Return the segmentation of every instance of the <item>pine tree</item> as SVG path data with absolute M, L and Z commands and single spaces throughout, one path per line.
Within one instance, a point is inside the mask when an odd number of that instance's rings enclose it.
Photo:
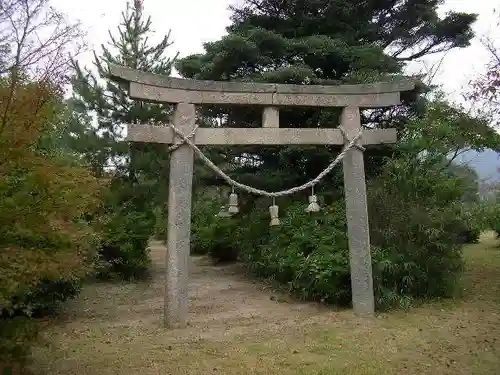
M 73 83 L 74 97 L 72 103 L 80 116 L 79 121 L 85 123 L 88 136 L 94 132 L 104 144 L 96 147 L 96 151 L 106 154 L 99 160 L 105 160 L 107 164 L 102 164 L 95 167 L 100 169 L 100 174 L 107 167 L 117 168 L 122 167 L 131 168 L 131 162 L 122 160 L 130 156 L 130 145 L 123 142 L 124 124 L 139 121 L 146 121 L 152 119 L 159 121 L 166 121 L 171 113 L 170 108 L 166 106 L 136 101 L 129 99 L 128 94 L 119 84 L 108 79 L 108 63 L 116 64 L 157 74 L 170 75 L 176 57 L 170 58 L 164 56 L 171 45 L 170 38 L 170 31 L 157 45 L 150 45 L 149 38 L 153 33 L 152 29 L 151 18 L 145 18 L 143 14 L 143 5 L 141 0 L 135 0 L 132 6 L 127 4 L 126 11 L 122 13 L 122 21 L 118 28 L 118 38 L 110 32 L 110 41 L 107 46 L 102 45 L 102 51 L 100 55 L 94 52 L 94 67 L 98 74 L 99 80 L 89 68 L 83 70 L 76 64 L 77 73 Z M 97 128 L 89 128 L 91 122 L 88 116 L 94 113 L 98 124 Z
M 450 13 L 441 19 L 437 13 L 438 0 L 245 0 L 242 5 L 233 7 L 232 23 L 227 29 L 228 35 L 215 42 L 205 44 L 205 53 L 180 59 L 177 69 L 187 78 L 234 81 L 253 81 L 300 84 L 327 84 L 357 83 L 390 80 L 402 74 L 406 63 L 430 54 L 468 45 L 473 36 L 471 25 L 475 18 L 472 14 Z M 374 128 L 395 127 L 400 130 L 400 142 L 393 148 L 369 149 L 365 151 L 372 251 L 375 297 L 378 307 L 408 306 L 412 298 L 446 296 L 462 268 L 461 248 L 465 237 L 474 232 L 474 226 L 457 207 L 467 190 L 463 183 L 443 168 L 443 161 L 455 146 L 484 146 L 493 133 L 481 120 L 472 118 L 445 102 L 428 103 L 406 96 L 401 106 L 394 109 L 364 112 L 363 124 Z M 283 223 L 278 230 L 269 230 L 268 198 L 247 205 L 252 211 L 241 209 L 239 215 L 227 220 L 219 219 L 202 228 L 194 228 L 199 233 L 194 239 L 200 251 L 205 250 L 215 259 L 234 259 L 236 254 L 257 274 L 280 282 L 301 298 L 346 305 L 351 301 L 350 261 L 346 231 L 345 204 L 341 196 L 342 177 L 337 174 L 314 188 L 321 191 L 323 210 L 312 216 L 304 212 L 306 197 L 278 198 Z M 242 182 L 267 189 L 280 190 L 301 184 L 317 175 L 338 151 L 320 147 L 242 147 L 219 151 L 236 166 L 229 173 Z M 339 110 L 282 108 L 280 112 L 281 127 L 338 127 Z M 205 115 L 220 118 L 224 127 L 258 127 L 261 121 L 261 109 L 239 108 L 208 108 Z M 236 162 L 242 153 L 260 162 L 250 166 Z
M 279 83 L 314 84 L 360 83 L 392 79 L 393 76 L 401 74 L 406 63 L 430 54 L 468 45 L 473 35 L 471 25 L 476 15 L 452 12 L 442 19 L 437 14 L 438 0 L 413 0 L 409 1 L 379 0 L 374 1 L 346 0 L 335 1 L 329 0 L 247 0 L 240 6 L 233 6 L 232 24 L 227 28 L 228 35 L 217 41 L 205 44 L 205 53 L 188 56 L 179 61 L 177 67 L 181 74 L 188 78 L 219 80 L 248 80 Z M 336 151 L 328 147 L 324 148 L 269 147 L 265 148 L 247 147 L 222 151 L 230 158 L 249 153 L 264 162 L 253 169 L 239 168 L 238 178 L 250 184 L 275 190 L 302 183 L 317 175 Z M 337 127 L 339 110 L 293 108 L 280 111 L 281 127 Z M 418 102 L 409 107 L 410 98 L 405 98 L 405 105 L 395 110 L 374 110 L 364 116 L 363 124 L 378 127 L 396 127 L 402 129 L 410 110 L 416 110 Z M 230 120 L 223 119 L 224 126 L 260 126 L 260 111 L 238 108 L 231 111 Z M 376 174 L 382 164 L 383 157 L 392 155 L 394 149 L 385 147 L 380 149 L 371 149 L 366 154 L 368 176 Z M 331 192 L 332 185 L 341 188 L 341 177 L 338 173 L 325 183 Z M 208 115 L 219 116 L 228 110 L 211 109 Z
M 75 63 L 77 73 L 73 81 L 74 94 L 70 104 L 74 110 L 68 131 L 67 141 L 71 148 L 91 164 L 96 175 L 101 176 L 107 174 L 112 174 L 111 190 L 108 196 L 105 209 L 111 217 L 104 231 L 103 248 L 101 252 L 106 261 L 116 264 L 116 258 L 121 261 L 114 269 L 127 276 L 137 276 L 138 271 L 147 269 L 146 245 L 154 229 L 154 208 L 161 203 L 167 194 L 158 194 L 165 181 L 163 172 L 167 163 L 167 150 L 157 145 L 146 145 L 124 142 L 124 130 L 127 123 L 154 121 L 167 122 L 171 114 L 170 106 L 130 100 L 127 92 L 118 84 L 108 79 L 108 63 L 116 64 L 157 74 L 170 75 L 173 63 L 177 57 L 169 58 L 165 56 L 171 44 L 169 32 L 159 43 L 152 45 L 149 40 L 153 32 L 150 17 L 144 17 L 142 0 L 135 0 L 122 14 L 122 20 L 118 28 L 118 36 L 114 36 L 110 31 L 110 41 L 107 46 L 103 45 L 101 55 L 94 54 L 94 65 L 97 75 L 88 69 L 82 69 Z

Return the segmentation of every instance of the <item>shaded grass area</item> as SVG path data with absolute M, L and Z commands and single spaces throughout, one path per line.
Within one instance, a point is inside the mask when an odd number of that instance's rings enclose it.
M 100 295 L 88 289 L 82 298 L 95 297 L 94 306 L 107 306 L 105 311 L 96 307 L 93 317 L 53 325 L 45 337 L 51 344 L 36 350 L 33 368 L 37 373 L 62 374 L 115 374 L 138 373 L 142 375 L 157 374 L 313 374 L 335 375 L 448 374 L 500 374 L 500 253 L 499 244 L 492 234 L 484 234 L 479 244 L 467 246 L 465 250 L 466 266 L 461 299 L 426 304 L 406 312 L 400 311 L 381 314 L 371 320 L 356 318 L 351 311 L 336 312 L 324 309 L 298 311 L 291 308 L 295 303 L 278 302 L 280 314 L 275 316 L 267 312 L 258 318 L 243 318 L 232 322 L 221 320 L 191 326 L 184 330 L 166 331 L 161 328 L 157 319 L 144 314 L 152 300 L 143 300 L 132 293 L 149 293 L 146 286 L 134 289 L 125 286 L 121 289 L 111 284 L 106 288 L 115 295 L 109 302 L 110 295 Z M 116 314 L 124 314 L 125 320 L 113 315 L 113 319 L 102 318 L 111 310 Z M 259 302 L 270 297 L 255 299 L 255 309 L 259 310 Z M 139 309 L 141 314 L 132 314 L 133 309 Z M 72 308 L 81 308 L 77 302 Z

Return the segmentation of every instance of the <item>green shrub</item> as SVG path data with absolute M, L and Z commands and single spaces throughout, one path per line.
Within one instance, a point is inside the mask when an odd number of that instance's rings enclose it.
M 378 305 L 388 307 L 406 305 L 414 298 L 450 297 L 455 291 L 457 277 L 463 269 L 462 248 L 462 240 L 456 232 L 456 228 L 460 223 L 460 218 L 451 210 L 445 211 L 424 207 L 400 207 L 397 213 L 392 210 L 393 216 L 388 216 L 388 209 L 377 211 L 385 219 L 372 223 L 372 242 L 376 250 L 374 256 L 374 278 Z M 379 203 L 374 201 L 372 208 Z M 394 209 L 396 204 L 390 208 Z
M 2 375 L 12 373 L 15 368 L 23 368 L 26 364 L 29 357 L 31 346 L 38 340 L 39 326 L 35 321 L 29 318 L 21 316 L 6 318 L 0 316 L 0 370 Z
M 380 177 L 369 188 L 369 207 L 372 244 L 379 249 L 375 256 L 378 260 L 378 264 L 374 266 L 378 299 L 378 304 L 388 306 L 406 304 L 413 298 L 423 298 L 446 297 L 454 293 L 458 276 L 463 268 L 462 250 L 463 240 L 461 231 L 467 221 L 461 206 L 462 187 L 459 180 L 446 174 L 430 160 L 416 160 L 402 159 L 389 162 Z
M 485 211 L 486 224 L 485 225 L 486 229 L 493 230 L 496 234 L 498 239 L 500 236 L 500 199 L 497 197 L 495 200 L 489 201 L 485 204 L 486 208 Z
M 463 233 L 481 230 L 481 225 L 473 208 L 465 210 L 460 200 L 463 190 L 460 180 L 445 173 L 431 161 L 402 159 L 390 161 L 383 169 L 378 179 L 369 184 L 368 194 L 374 288 L 377 308 L 406 307 L 415 299 L 451 296 L 455 290 L 457 278 L 463 267 L 461 246 L 466 239 Z M 350 266 L 344 200 L 334 202 L 318 213 L 310 214 L 304 211 L 306 204 L 302 198 L 300 202 L 279 202 L 281 225 L 277 227 L 269 227 L 268 199 L 263 198 L 254 202 L 254 209 L 231 218 L 215 218 L 205 221 L 206 226 L 197 228 L 196 246 L 202 251 L 208 253 L 216 260 L 223 261 L 239 259 L 246 263 L 251 271 L 259 276 L 273 279 L 287 287 L 290 292 L 302 299 L 316 300 L 339 305 L 349 305 L 351 300 Z
M 103 227 L 102 237 L 99 252 L 100 265 L 97 271 L 97 276 L 103 278 L 116 277 L 126 279 L 134 279 L 143 278 L 147 275 L 150 268 L 150 261 L 148 245 L 150 237 L 154 234 L 154 218 L 153 214 L 135 211 L 131 210 L 121 210 L 113 213 Z
M 221 211 L 221 206 L 227 203 L 221 196 L 218 188 L 213 188 L 207 187 L 205 188 L 196 190 L 193 197 L 192 208 L 191 235 L 191 254 L 204 255 L 213 254 L 216 261 L 230 261 L 235 259 L 235 255 L 224 255 L 222 251 L 227 241 L 225 242 L 224 228 L 228 226 L 227 218 L 221 218 L 216 215 Z M 167 237 L 168 227 L 167 210 L 163 208 L 155 208 L 156 222 L 156 237 L 161 240 L 166 241 Z M 234 251 L 229 247 L 227 252 L 231 253 Z
M 260 237 L 260 243 L 242 248 L 242 260 L 248 263 L 250 270 L 259 276 L 273 279 L 287 286 L 290 292 L 302 299 L 313 300 L 345 305 L 350 301 L 350 288 L 349 261 L 347 241 L 345 212 L 342 207 L 343 203 L 336 203 L 319 213 L 309 214 L 304 211 L 305 207 L 304 202 L 291 204 L 286 211 L 281 214 L 281 225 L 276 227 L 269 227 L 269 216 L 265 217 L 261 211 L 249 221 L 255 226 L 241 226 L 251 231 L 257 232 L 256 225 L 262 231 L 264 223 L 267 227 L 268 236 Z
M 414 299 L 450 296 L 455 290 L 457 278 L 463 267 L 461 248 L 463 241 L 457 228 L 464 228 L 465 217 L 460 206 L 461 187 L 455 179 L 427 165 L 400 160 L 388 163 L 379 179 L 369 186 L 369 211 L 371 230 L 371 247 L 376 304 L 379 309 L 409 306 Z M 281 210 L 281 227 L 269 228 L 269 214 L 262 210 L 239 220 L 238 233 L 240 256 L 254 273 L 262 277 L 271 278 L 287 286 L 290 292 L 303 299 L 311 299 L 339 305 L 349 305 L 351 298 L 349 255 L 346 228 L 345 201 L 335 202 L 318 213 L 310 214 L 304 212 L 305 205 L 303 201 L 295 203 Z
M 461 216 L 462 222 L 462 227 L 458 229 L 459 233 L 459 236 L 464 244 L 471 244 L 478 243 L 482 231 L 491 229 L 490 227 L 491 217 L 493 213 L 488 204 L 478 200 L 475 202 L 466 202 L 462 204 Z
M 166 240 L 167 228 L 167 221 L 166 216 L 167 212 L 164 207 L 160 206 L 156 207 L 155 207 L 153 211 L 155 219 L 155 222 L 154 237 L 159 240 Z
M 219 217 L 207 226 L 198 228 L 194 246 L 198 254 L 206 253 L 216 262 L 232 262 L 238 259 L 239 248 L 238 233 L 238 221 L 233 218 L 229 218 Z
M 464 229 L 460 234 L 461 241 L 465 244 L 474 244 L 479 242 L 481 231 L 476 229 Z
M 489 229 L 491 229 L 496 233 L 496 237 L 499 238 L 500 238 L 500 215 L 495 215 L 493 223 L 489 226 Z
M 230 261 L 234 257 L 230 255 L 225 256 L 221 250 L 227 243 L 224 228 L 229 226 L 228 218 L 222 218 L 215 216 L 220 212 L 221 206 L 225 203 L 216 189 L 207 188 L 196 192 L 193 199 L 191 233 L 191 254 L 196 254 L 200 255 L 211 254 L 215 255 L 215 260 L 224 261 Z M 227 253 L 233 253 L 230 247 Z M 217 228 L 220 224 L 221 228 Z M 218 235 L 221 238 L 218 240 Z M 220 244 L 217 243 L 219 240 Z
M 101 221 L 99 232 L 99 248 L 95 265 L 97 278 L 106 278 L 137 279 L 146 277 L 150 268 L 150 261 L 148 243 L 155 232 L 156 222 L 156 214 L 150 186 L 145 182 L 136 180 L 127 174 L 113 176 L 110 182 L 110 187 L 107 191 L 99 214 Z
M 199 210 L 193 219 L 192 234 L 192 248 L 191 252 L 197 254 L 208 254 L 216 262 L 232 262 L 238 260 L 241 254 L 246 249 L 251 249 L 265 242 L 269 234 L 269 218 L 267 202 L 262 205 L 263 199 L 257 201 L 257 205 L 249 212 L 243 212 L 233 217 L 223 217 L 215 216 L 219 213 L 222 201 L 221 199 L 215 199 L 207 203 L 199 203 Z M 240 206 L 244 206 L 244 202 L 240 202 Z M 202 214 L 198 214 L 201 210 Z
M 94 177 L 90 170 L 55 146 L 57 137 L 63 126 L 63 101 L 59 88 L 50 86 L 47 82 L 39 83 L 25 81 L 23 77 L 18 77 L 14 86 L 3 76 L 0 80 L 0 108 L 6 115 L 0 121 L 0 158 L 3 162 L 0 172 L 0 366 L 10 363 L 21 363 L 26 359 L 30 345 L 36 337 L 34 316 L 53 312 L 59 303 L 75 296 L 80 288 L 80 282 L 88 273 L 90 267 L 89 260 L 94 250 L 94 237 L 93 226 L 80 218 L 95 211 L 100 202 L 102 187 L 101 182 Z
M 46 279 L 42 280 L 36 287 L 26 290 L 26 293 L 20 294 L 14 297 L 12 303 L 15 315 L 20 311 L 29 316 L 38 317 L 52 314 L 57 307 L 62 303 L 77 296 L 81 290 L 82 284 L 82 279 L 77 276 L 72 278 L 61 278 L 53 280 Z
M 238 258 L 245 261 L 245 254 L 249 254 L 255 249 L 268 243 L 274 229 L 270 227 L 269 204 L 269 198 L 262 198 L 254 202 L 254 207 L 246 215 L 242 215 L 238 222 L 238 236 L 237 238 L 239 243 L 238 248 L 240 253 Z M 290 203 L 281 204 L 280 200 L 280 210 L 281 210 L 288 206 Z

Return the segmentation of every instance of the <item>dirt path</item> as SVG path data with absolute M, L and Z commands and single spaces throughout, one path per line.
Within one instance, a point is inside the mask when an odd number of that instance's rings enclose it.
M 162 328 L 164 277 L 163 261 L 165 249 L 161 243 L 151 242 L 154 276 L 148 283 L 101 283 L 87 285 L 77 299 L 67 304 L 60 319 L 43 332 L 47 345 L 34 350 L 32 367 L 35 375 L 123 375 L 127 374 L 154 375 L 216 375 L 221 374 L 244 375 L 459 375 L 497 375 L 500 367 L 500 299 L 500 257 L 498 240 L 490 239 L 487 243 L 469 246 L 466 250 L 467 266 L 463 300 L 437 302 L 406 311 L 398 311 L 377 315 L 376 319 L 360 320 L 349 310 L 336 312 L 315 304 L 287 300 L 261 284 L 244 278 L 237 266 L 214 267 L 206 258 L 191 258 L 190 271 L 189 327 L 170 331 Z
M 215 266 L 205 257 L 191 257 L 189 271 L 190 280 L 189 287 L 189 309 L 188 328 L 175 330 L 176 337 L 197 333 L 201 338 L 215 339 L 229 333 L 255 329 L 272 330 L 278 325 L 284 326 L 301 322 L 312 317 L 328 314 L 327 309 L 317 304 L 309 303 L 298 303 L 265 287 L 264 284 L 245 279 L 239 265 Z M 102 283 L 86 287 L 79 298 L 66 306 L 63 318 L 68 324 L 79 325 L 87 323 L 97 326 L 133 327 L 147 329 L 156 329 L 161 327 L 163 313 L 164 271 L 165 246 L 160 241 L 153 241 L 150 245 L 153 268 L 153 279 L 145 283 Z

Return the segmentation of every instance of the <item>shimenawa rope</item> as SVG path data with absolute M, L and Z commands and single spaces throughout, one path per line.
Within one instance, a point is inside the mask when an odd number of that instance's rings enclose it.
M 332 171 L 335 167 L 344 157 L 347 152 L 353 148 L 363 148 L 356 143 L 362 137 L 362 131 L 346 143 L 342 150 L 338 155 L 317 177 L 302 185 L 285 190 L 274 192 L 270 192 L 263 190 L 254 188 L 234 180 L 225 173 L 219 168 L 206 156 L 202 152 L 190 138 L 193 138 L 198 127 L 197 125 L 190 134 L 186 136 L 177 128 L 173 124 L 169 124 L 169 126 L 179 138 L 181 138 L 183 142 L 175 144 L 169 147 L 169 150 L 173 151 L 185 143 L 190 146 L 198 157 L 220 177 L 226 181 L 230 185 L 234 187 L 248 192 L 253 194 L 275 198 L 282 196 L 290 195 L 303 190 L 314 187 L 317 184 L 328 174 Z M 342 133 L 346 133 L 341 129 Z

